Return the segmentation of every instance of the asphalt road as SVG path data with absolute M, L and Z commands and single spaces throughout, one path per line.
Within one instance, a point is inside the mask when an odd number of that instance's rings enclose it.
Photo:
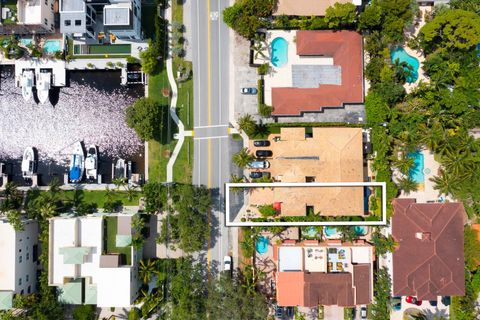
M 229 116 L 228 98 L 229 92 L 229 31 L 227 26 L 223 23 L 222 12 L 225 7 L 229 6 L 229 0 L 191 0 L 192 55 L 193 59 L 194 87 L 194 150 L 193 183 L 197 185 L 205 185 L 211 190 L 213 205 L 210 215 L 212 225 L 208 247 L 204 254 L 209 270 L 213 272 L 222 269 L 223 257 L 229 253 L 228 230 L 225 226 L 224 215 L 224 183 L 229 181 L 230 173 L 230 157 L 228 132 Z

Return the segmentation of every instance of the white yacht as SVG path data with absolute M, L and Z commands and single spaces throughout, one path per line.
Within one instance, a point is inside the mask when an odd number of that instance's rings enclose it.
M 38 99 L 41 104 L 44 104 L 48 101 L 49 97 L 49 92 L 51 85 L 51 73 L 49 72 L 42 72 L 38 73 L 36 86 Z
M 27 101 L 31 99 L 33 94 L 32 92 L 34 81 L 34 72 L 30 70 L 23 70 L 21 78 L 21 83 L 20 83 L 22 90 L 22 95 L 25 101 Z
M 90 145 L 88 149 L 87 156 L 85 162 L 86 176 L 87 180 L 94 181 L 98 180 L 97 179 L 98 161 L 98 151 L 96 146 L 94 145 Z
M 26 180 L 31 180 L 37 168 L 37 162 L 36 155 L 33 148 L 31 147 L 27 147 L 24 151 L 21 166 L 22 173 L 22 177 Z

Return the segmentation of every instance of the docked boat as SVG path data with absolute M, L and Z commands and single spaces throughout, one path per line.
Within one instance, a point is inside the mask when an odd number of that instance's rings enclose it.
M 125 164 L 125 160 L 123 159 L 118 159 L 115 164 L 114 171 L 114 178 L 117 179 L 122 178 L 120 179 L 125 179 L 127 176 L 127 168 Z
M 78 183 L 82 180 L 84 172 L 85 166 L 85 152 L 81 143 L 82 142 L 77 142 L 73 145 L 73 149 L 71 154 L 69 170 L 69 178 L 70 182 L 74 183 Z
M 21 83 L 20 83 L 22 90 L 22 95 L 25 101 L 27 101 L 31 99 L 33 94 L 32 92 L 34 81 L 34 75 L 33 71 L 29 70 L 24 70 L 22 73 L 21 79 Z
M 98 151 L 96 146 L 94 145 L 90 145 L 88 149 L 87 156 L 85 162 L 86 176 L 87 180 L 93 181 L 97 181 L 98 161 Z
M 51 73 L 49 72 L 40 72 L 38 74 L 36 86 L 37 92 L 37 96 L 40 103 L 43 104 L 47 103 L 47 102 L 49 98 L 49 93 L 51 86 Z
M 35 152 L 33 148 L 31 147 L 27 147 L 24 151 L 21 165 L 22 173 L 22 177 L 26 180 L 31 180 L 37 169 L 37 161 Z

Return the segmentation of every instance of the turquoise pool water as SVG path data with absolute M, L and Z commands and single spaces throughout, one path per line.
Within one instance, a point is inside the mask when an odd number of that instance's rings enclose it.
M 281 37 L 277 37 L 272 41 L 271 46 L 271 60 L 272 64 L 276 67 L 281 67 L 288 63 L 288 43 L 285 39 Z
M 423 184 L 425 179 L 424 174 L 424 155 L 420 151 L 416 151 L 416 152 L 408 154 L 408 157 L 414 160 L 414 163 L 412 167 L 409 171 L 409 176 L 412 180 L 416 182 L 416 183 Z
M 22 38 L 21 40 L 20 38 L 20 43 L 24 45 L 25 46 L 27 46 L 31 44 L 32 43 L 32 39 L 30 38 Z
M 357 236 L 361 236 L 366 234 L 367 233 L 366 228 L 365 226 L 356 226 L 355 225 L 354 230 Z
M 335 227 L 328 226 L 324 228 L 324 232 L 327 237 L 329 237 L 333 236 L 337 234 L 337 228 Z
M 44 44 L 44 45 L 43 49 L 45 53 L 54 53 L 58 51 L 61 51 L 61 41 L 59 40 L 46 40 Z
M 393 63 L 397 59 L 401 62 L 405 62 L 413 68 L 411 75 L 407 77 L 407 82 L 410 83 L 417 81 L 418 77 L 419 62 L 417 58 L 411 56 L 401 47 L 397 47 L 397 48 L 391 51 L 391 59 Z
M 307 237 L 311 238 L 315 237 L 317 233 L 317 229 L 313 226 L 311 226 L 307 228 L 305 234 Z
M 256 246 L 256 251 L 260 254 L 265 254 L 268 250 L 268 238 L 267 238 L 263 236 L 261 237 L 259 237 L 256 241 L 255 248 Z

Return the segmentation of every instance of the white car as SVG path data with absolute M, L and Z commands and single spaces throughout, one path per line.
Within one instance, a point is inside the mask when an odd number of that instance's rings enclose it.
M 231 273 L 232 269 L 232 257 L 230 256 L 224 256 L 224 271 L 230 271 Z

